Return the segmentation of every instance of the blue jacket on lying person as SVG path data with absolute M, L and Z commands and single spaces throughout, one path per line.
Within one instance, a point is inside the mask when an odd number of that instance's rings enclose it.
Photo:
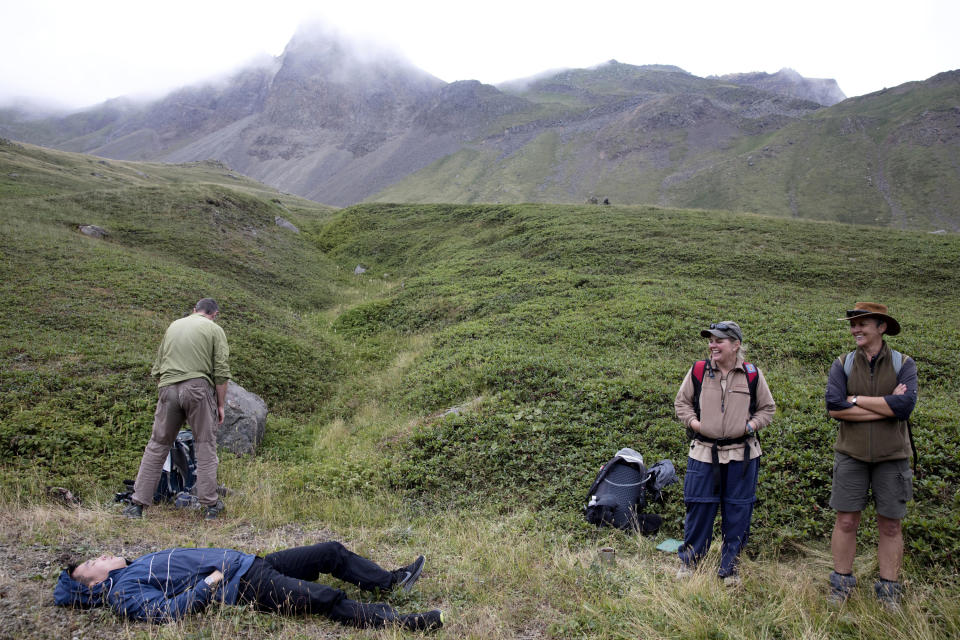
M 218 600 L 232 605 L 237 603 L 240 577 L 250 568 L 255 556 L 230 549 L 207 548 L 203 549 L 177 548 L 152 553 L 131 561 L 114 556 L 104 555 L 63 571 L 55 591 L 55 600 L 58 605 L 87 607 L 108 605 L 122 616 L 137 620 L 147 620 L 160 623 L 179 619 L 186 615 L 202 611 L 219 591 Z M 208 581 L 208 577 L 216 572 L 222 573 L 222 578 Z
M 109 606 L 119 615 L 130 619 L 158 623 L 173 621 L 201 611 L 213 600 L 229 605 L 253 605 L 257 610 L 290 614 L 321 614 L 342 623 L 362 627 L 396 624 L 410 630 L 431 630 L 443 625 L 443 614 L 439 609 L 419 614 L 401 615 L 385 603 L 361 603 L 349 599 L 343 591 L 315 582 L 321 573 L 327 573 L 368 591 L 401 588 L 408 592 L 420 576 L 425 561 L 422 555 L 409 565 L 389 572 L 372 561 L 351 552 L 338 542 L 326 542 L 277 552 L 261 557 L 231 549 L 211 548 L 175 548 L 148 554 L 131 561 L 112 555 L 104 555 L 64 569 L 59 577 L 54 593 L 56 605 L 82 607 Z

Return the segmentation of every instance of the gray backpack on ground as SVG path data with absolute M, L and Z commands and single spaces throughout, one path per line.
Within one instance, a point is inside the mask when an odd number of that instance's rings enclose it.
M 623 448 L 601 468 L 587 495 L 587 503 L 584 509 L 585 520 L 597 526 L 613 526 L 629 532 L 639 531 L 646 535 L 656 533 L 662 523 L 662 516 L 643 512 L 651 502 L 662 501 L 662 489 L 678 480 L 672 462 L 665 460 L 660 461 L 648 470 L 644 465 L 642 455 L 630 448 Z

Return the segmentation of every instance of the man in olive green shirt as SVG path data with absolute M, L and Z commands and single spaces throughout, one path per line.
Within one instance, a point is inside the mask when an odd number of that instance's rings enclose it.
M 145 449 L 135 483 L 131 504 L 123 512 L 126 517 L 141 518 L 144 507 L 152 504 L 168 452 L 185 421 L 192 429 L 197 463 L 196 493 L 199 503 L 204 507 L 205 519 L 214 519 L 225 509 L 217 490 L 217 457 L 216 428 L 223 421 L 227 384 L 230 378 L 228 363 L 229 350 L 224 331 L 213 321 L 219 313 L 219 307 L 213 298 L 204 298 L 197 302 L 192 314 L 170 324 L 159 347 L 152 371 L 153 375 L 159 377 L 159 395 L 151 437 Z

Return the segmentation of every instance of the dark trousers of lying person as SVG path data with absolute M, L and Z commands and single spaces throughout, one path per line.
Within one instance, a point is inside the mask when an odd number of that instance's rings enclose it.
M 336 542 L 293 548 L 273 553 L 261 558 L 257 557 L 241 579 L 238 595 L 239 601 L 253 603 L 257 610 L 287 614 L 323 614 L 338 622 L 360 626 L 375 626 L 396 620 L 399 616 L 390 605 L 383 603 L 362 603 L 347 598 L 342 590 L 315 582 L 324 573 L 354 585 L 365 591 L 390 590 L 396 581 L 395 575 L 373 562 L 350 551 Z

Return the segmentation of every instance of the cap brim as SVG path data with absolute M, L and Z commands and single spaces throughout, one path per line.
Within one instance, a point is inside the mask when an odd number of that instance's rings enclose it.
M 719 338 L 723 338 L 737 340 L 742 340 L 742 339 L 721 330 L 713 329 L 705 329 L 700 332 L 701 337 L 708 338 L 712 336 Z

